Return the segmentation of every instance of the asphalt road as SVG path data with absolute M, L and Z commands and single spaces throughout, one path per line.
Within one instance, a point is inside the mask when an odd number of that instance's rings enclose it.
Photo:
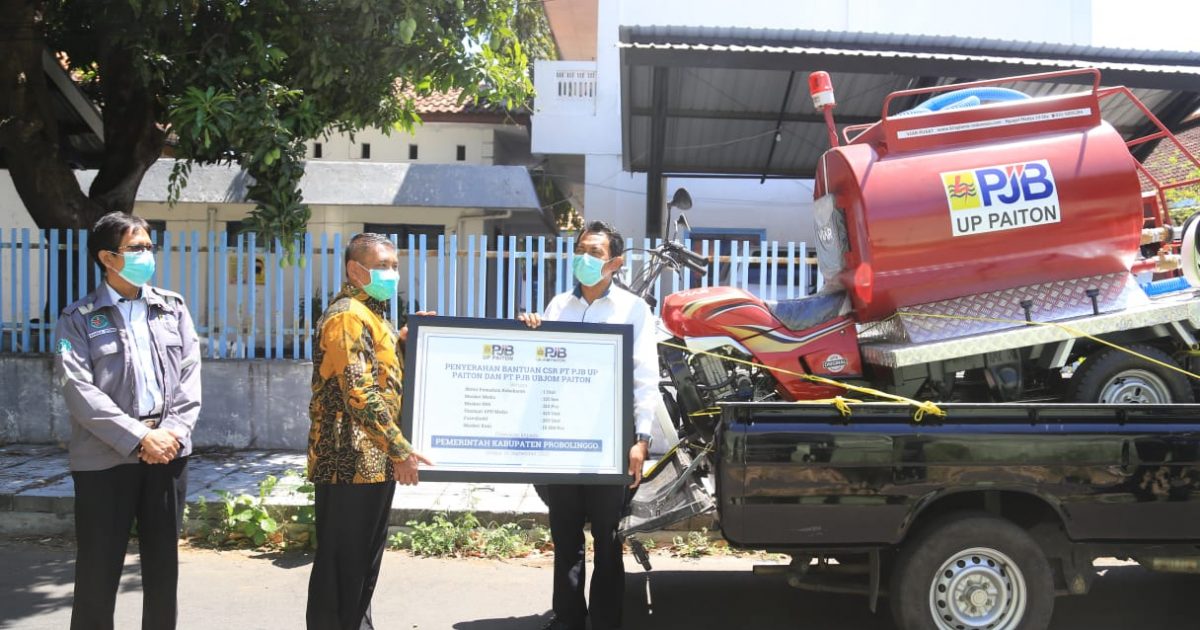
M 865 598 L 800 592 L 787 587 L 780 577 L 756 576 L 749 571 L 755 560 L 723 557 L 693 561 L 657 556 L 651 579 L 652 606 L 647 605 L 645 579 L 640 569 L 629 563 L 626 601 L 627 629 L 884 630 L 891 628 L 884 601 L 879 615 L 868 612 Z M 551 571 L 549 557 L 502 561 L 418 559 L 397 551 L 386 554 L 374 605 L 376 629 L 530 630 L 539 628 L 548 617 Z M 302 554 L 267 555 L 238 552 L 218 552 L 185 548 L 181 555 L 181 629 L 233 628 L 244 629 L 302 629 L 310 557 Z M 1153 574 L 1133 565 L 1097 569 L 1103 573 L 1088 596 L 1058 599 L 1053 626 L 1055 630 L 1144 630 L 1194 628 L 1200 625 L 1200 576 Z M 57 629 L 69 627 L 73 552 L 68 546 L 0 540 L 0 628 Z M 117 607 L 117 628 L 139 628 L 140 602 L 136 555 L 129 555 Z

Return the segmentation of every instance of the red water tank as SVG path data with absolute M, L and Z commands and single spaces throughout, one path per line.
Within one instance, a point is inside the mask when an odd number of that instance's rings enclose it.
M 1120 135 L 1099 117 L 1099 101 L 1092 92 L 1074 95 L 1003 103 L 913 116 L 886 118 L 847 144 L 827 151 L 817 175 L 817 197 L 831 191 L 837 208 L 844 212 L 848 247 L 839 281 L 850 290 L 859 321 L 877 321 L 903 307 L 1020 286 L 1130 270 L 1138 250 L 1143 214 L 1136 166 Z

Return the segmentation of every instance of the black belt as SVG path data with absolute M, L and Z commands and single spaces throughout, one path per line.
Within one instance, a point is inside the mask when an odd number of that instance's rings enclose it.
M 155 414 L 157 415 L 144 416 L 139 418 L 139 421 L 146 426 L 152 429 L 157 428 L 161 420 L 161 414 Z

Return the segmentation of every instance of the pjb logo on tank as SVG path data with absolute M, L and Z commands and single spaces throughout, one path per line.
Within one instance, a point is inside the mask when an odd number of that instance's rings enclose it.
M 953 236 L 971 235 L 1003 230 L 1015 229 L 1060 222 L 1059 200 L 1054 176 L 1046 159 L 1027 162 L 984 167 L 976 169 L 939 173 L 949 208 Z

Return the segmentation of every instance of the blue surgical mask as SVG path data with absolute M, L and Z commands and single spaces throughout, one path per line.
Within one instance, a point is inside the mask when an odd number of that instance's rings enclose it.
M 380 301 L 386 301 L 394 298 L 397 293 L 399 275 L 397 271 L 393 269 L 370 269 L 370 282 L 362 287 L 363 289 L 370 297 Z
M 600 283 L 603 279 L 603 268 L 606 262 L 588 254 L 581 254 L 575 256 L 573 263 L 573 272 L 576 279 L 584 286 L 591 287 Z
M 136 287 L 140 287 L 146 284 L 154 274 L 156 267 L 155 255 L 150 251 L 143 251 L 139 252 L 123 252 L 124 265 L 118 275 Z

